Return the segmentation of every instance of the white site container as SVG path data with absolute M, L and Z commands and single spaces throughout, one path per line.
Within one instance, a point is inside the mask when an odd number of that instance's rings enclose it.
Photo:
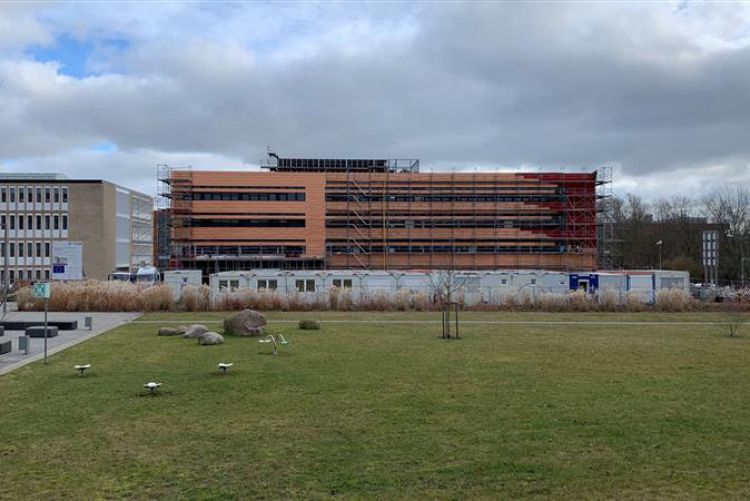
M 164 278 L 163 282 L 170 287 L 176 299 L 180 297 L 183 289 L 189 285 L 199 287 L 202 283 L 202 270 L 168 270 L 163 273 Z

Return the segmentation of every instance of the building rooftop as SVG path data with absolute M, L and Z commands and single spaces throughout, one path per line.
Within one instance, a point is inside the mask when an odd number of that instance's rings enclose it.
M 383 159 L 341 158 L 283 158 L 274 153 L 270 152 L 265 160 L 261 160 L 261 168 L 277 172 L 419 172 L 419 159 Z
M 66 175 L 58 173 L 16 173 L 0 172 L 0 181 L 11 181 L 28 180 L 41 181 L 64 180 L 69 179 Z

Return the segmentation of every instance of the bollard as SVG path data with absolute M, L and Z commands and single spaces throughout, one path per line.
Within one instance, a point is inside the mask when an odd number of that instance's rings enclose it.
M 30 350 L 30 340 L 29 336 L 25 335 L 23 335 L 18 338 L 18 347 L 19 351 L 23 351 L 24 355 L 28 355 Z
M 90 331 L 93 329 L 93 317 L 89 316 L 85 316 L 87 317 L 84 317 L 84 324 L 86 328 Z

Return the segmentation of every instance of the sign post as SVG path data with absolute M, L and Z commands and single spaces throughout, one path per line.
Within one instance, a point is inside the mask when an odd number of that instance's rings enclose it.
M 51 290 L 50 283 L 38 283 L 33 285 L 33 298 L 44 298 L 45 302 L 44 305 L 44 363 L 48 364 L 48 308 L 49 298 L 51 294 Z

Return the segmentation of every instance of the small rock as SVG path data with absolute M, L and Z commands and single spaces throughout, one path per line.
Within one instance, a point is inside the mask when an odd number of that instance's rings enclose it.
M 239 336 L 261 336 L 264 332 L 264 327 L 267 323 L 265 316 L 256 311 L 247 309 L 224 319 L 224 333 Z
M 224 343 L 224 337 L 216 332 L 207 332 L 198 337 L 199 345 L 215 345 Z
M 179 328 L 169 327 L 161 327 L 158 331 L 158 336 L 174 336 L 182 334 L 178 329 Z
M 209 331 L 206 326 L 199 324 L 195 324 L 188 327 L 187 330 L 183 336 L 185 338 L 196 338 L 200 336 Z

